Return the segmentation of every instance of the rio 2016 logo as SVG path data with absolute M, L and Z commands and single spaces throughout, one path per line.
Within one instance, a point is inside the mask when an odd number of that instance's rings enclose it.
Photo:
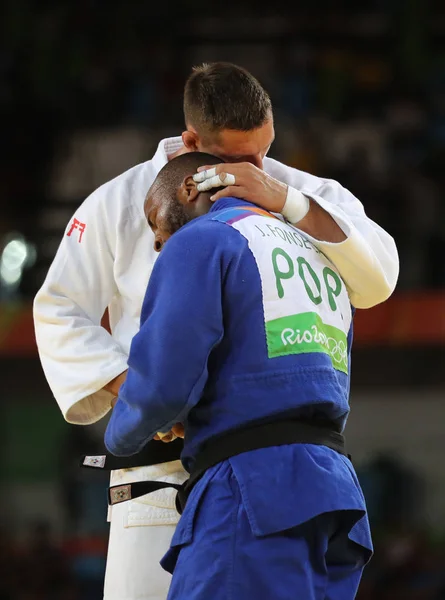
M 335 338 L 327 336 L 324 332 L 319 330 L 316 325 L 312 325 L 310 329 L 302 331 L 299 329 L 294 330 L 288 327 L 281 332 L 281 340 L 284 346 L 298 344 L 298 345 L 315 343 L 319 344 L 324 348 L 335 363 L 341 364 L 347 369 L 348 363 L 347 350 L 345 342 L 342 340 L 336 340 Z

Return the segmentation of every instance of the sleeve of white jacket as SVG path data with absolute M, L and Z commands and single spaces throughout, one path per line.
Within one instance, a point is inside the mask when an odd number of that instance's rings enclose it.
M 105 385 L 127 368 L 127 357 L 112 337 L 100 324 L 105 310 L 115 294 L 114 267 L 115 234 L 117 217 L 114 213 L 117 207 L 107 202 L 100 188 L 82 204 L 67 227 L 56 255 L 45 280 L 34 301 L 34 320 L 37 344 L 43 369 L 52 391 L 66 420 L 76 424 L 88 424 L 96 422 L 110 410 L 112 394 L 101 390 Z
M 399 271 L 399 260 L 395 241 L 386 231 L 368 217 L 361 202 L 351 193 L 334 180 L 321 180 L 322 184 L 314 189 L 310 186 L 297 188 L 305 195 L 319 204 L 325 211 L 329 213 L 341 228 L 347 237 L 345 241 L 338 243 L 332 243 L 316 239 L 306 233 L 309 240 L 327 256 L 339 271 L 348 289 L 351 303 L 354 307 L 363 309 L 372 307 L 388 299 L 394 290 L 397 282 Z

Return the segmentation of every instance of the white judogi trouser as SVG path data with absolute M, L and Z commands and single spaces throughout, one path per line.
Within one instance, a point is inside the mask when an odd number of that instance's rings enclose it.
M 109 520 L 111 521 L 104 591 L 104 600 L 166 600 L 171 576 L 158 563 L 170 546 L 170 542 L 179 518 L 175 505 L 176 490 L 172 489 L 164 489 L 134 500 L 110 507 Z M 111 472 L 111 485 L 117 485 L 146 479 L 182 483 L 188 477 L 179 460 L 150 467 L 141 467 Z

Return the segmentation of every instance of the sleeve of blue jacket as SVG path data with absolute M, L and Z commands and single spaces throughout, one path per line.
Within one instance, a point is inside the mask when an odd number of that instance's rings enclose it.
M 155 264 L 146 293 L 141 314 L 141 328 L 133 339 L 129 354 L 127 378 L 121 389 L 105 434 L 105 445 L 110 452 L 118 456 L 128 456 L 138 452 L 158 431 L 165 432 L 178 422 L 183 422 L 189 412 L 200 399 L 208 376 L 207 365 L 209 354 L 223 336 L 222 299 L 223 264 L 221 247 L 215 235 L 218 225 L 208 221 L 196 226 L 186 226 L 167 242 Z

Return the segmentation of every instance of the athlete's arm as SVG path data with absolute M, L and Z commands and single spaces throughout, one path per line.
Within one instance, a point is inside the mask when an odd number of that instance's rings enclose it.
M 210 353 L 223 337 L 222 292 L 223 269 L 217 235 L 206 235 L 204 231 L 188 226 L 172 237 L 163 248 L 151 275 L 143 306 L 140 330 L 133 339 L 128 362 L 129 368 L 127 378 L 119 392 L 119 396 L 105 434 L 105 443 L 109 451 L 117 455 L 130 455 L 136 453 L 158 432 L 168 432 L 175 424 L 184 422 L 189 412 L 200 400 L 207 378 L 207 363 Z
M 41 362 L 48 382 L 66 420 L 78 424 L 94 423 L 111 409 L 111 402 L 117 389 L 103 390 L 106 385 L 127 369 L 127 357 L 120 347 L 101 324 L 101 317 L 116 292 L 113 272 L 115 243 L 116 209 L 112 202 L 105 202 L 101 187 L 83 203 L 69 223 L 56 255 L 45 280 L 34 301 L 34 318 L 36 337 Z
M 358 308 L 369 308 L 387 299 L 395 289 L 399 271 L 399 260 L 396 246 L 393 238 L 377 224 L 368 218 L 360 201 L 336 181 L 316 178 L 275 161 L 271 161 L 280 181 L 249 163 L 223 164 L 205 167 L 208 170 L 214 167 L 217 175 L 227 173 L 235 175 L 235 184 L 226 187 L 213 195 L 215 200 L 223 196 L 233 196 L 251 201 L 273 212 L 280 213 L 283 209 L 287 198 L 288 186 L 293 187 L 309 200 L 309 211 L 302 219 L 292 223 L 307 234 L 308 238 L 331 260 L 340 273 L 348 288 L 352 304 Z M 222 186 L 223 182 L 219 181 L 209 187 Z

